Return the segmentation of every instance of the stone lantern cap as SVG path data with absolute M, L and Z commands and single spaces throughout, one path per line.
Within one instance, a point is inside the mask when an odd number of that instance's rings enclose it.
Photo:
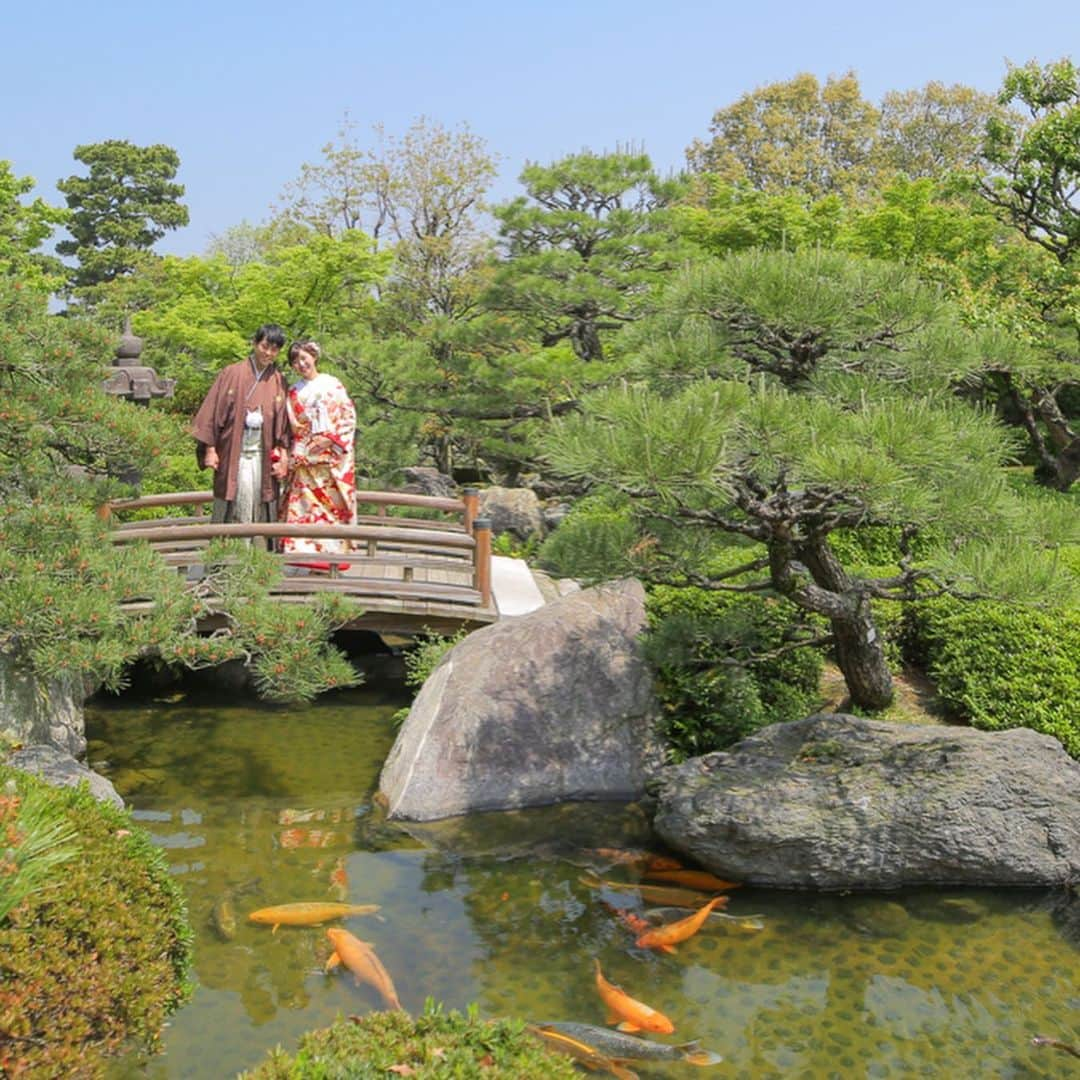
M 147 404 L 151 398 L 172 397 L 175 390 L 175 379 L 160 377 L 153 368 L 140 364 L 139 360 L 144 341 L 132 332 L 130 316 L 125 319 L 124 332 L 120 338 L 113 363 L 113 369 L 103 385 L 104 392 L 117 396 L 121 396 L 140 404 Z

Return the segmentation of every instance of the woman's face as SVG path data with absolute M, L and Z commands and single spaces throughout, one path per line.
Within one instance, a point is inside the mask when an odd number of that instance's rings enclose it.
M 300 377 L 306 380 L 312 379 L 317 373 L 317 362 L 316 358 L 311 352 L 300 349 L 291 363 L 294 369 Z

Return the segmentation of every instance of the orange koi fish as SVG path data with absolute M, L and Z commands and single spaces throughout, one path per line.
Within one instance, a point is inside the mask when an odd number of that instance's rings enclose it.
M 601 905 L 614 916 L 633 933 L 641 934 L 654 927 L 651 923 L 628 908 L 622 908 L 601 900 Z
M 638 1080 L 638 1074 L 599 1053 L 595 1048 L 566 1033 L 557 1031 L 550 1027 L 528 1024 L 525 1030 L 550 1049 L 570 1057 L 590 1071 L 604 1071 L 622 1080 Z
M 621 1021 L 617 1024 L 619 1031 L 634 1032 L 641 1030 L 659 1034 L 671 1034 L 675 1029 L 670 1019 L 651 1007 L 631 997 L 620 988 L 608 982 L 603 976 L 599 960 L 594 959 L 597 989 L 607 1009 L 607 1023 L 612 1024 Z
M 690 916 L 661 926 L 648 929 L 637 938 L 636 945 L 640 947 L 657 949 L 670 953 L 675 952 L 674 945 L 689 938 L 699 930 L 714 908 L 723 897 L 716 897 Z
M 390 976 L 375 953 L 371 943 L 362 941 L 344 929 L 332 928 L 327 930 L 327 935 L 333 946 L 333 951 L 326 965 L 327 973 L 340 963 L 353 974 L 357 984 L 367 983 L 379 992 L 389 1009 L 404 1011 Z
M 705 871 L 682 868 L 678 869 L 649 869 L 644 876 L 653 880 L 664 881 L 694 889 L 706 892 L 721 892 L 741 887 L 741 883 L 727 881 Z
M 376 904 L 356 905 L 332 902 L 300 902 L 278 905 L 260 909 L 251 913 L 248 917 L 250 922 L 272 925 L 274 933 L 280 925 L 303 926 L 318 925 L 327 921 L 349 915 L 365 915 L 375 913 L 381 908 Z

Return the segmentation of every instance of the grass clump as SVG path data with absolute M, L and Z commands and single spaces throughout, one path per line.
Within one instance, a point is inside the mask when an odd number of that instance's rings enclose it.
M 94 800 L 86 788 L 52 788 L 32 776 L 0 766 L 0 787 L 12 782 L 21 805 L 47 799 L 54 819 L 78 847 L 78 857 L 69 859 L 18 901 L 0 926 L 0 1075 L 97 1077 L 104 1073 L 107 1058 L 136 1042 L 152 1047 L 167 1017 L 187 997 L 192 938 L 181 891 L 168 872 L 164 857 L 145 832 L 133 825 L 129 813 Z
M 21 796 L 13 778 L 8 778 L 0 795 L 0 926 L 9 913 L 31 895 L 44 889 L 55 878 L 58 867 L 76 854 L 75 833 L 45 789 L 33 788 Z
M 526 1033 L 523 1021 L 505 1019 L 481 1020 L 474 1005 L 465 1014 L 444 1010 L 429 999 L 422 1014 L 415 1019 L 402 1012 L 379 1012 L 338 1021 L 329 1027 L 304 1034 L 294 1055 L 277 1048 L 258 1068 L 242 1075 L 241 1080 L 384 1080 L 389 1076 L 408 1076 L 418 1080 L 456 1080 L 481 1076 L 489 1080 L 571 1080 L 580 1076 L 568 1059 L 553 1055 Z

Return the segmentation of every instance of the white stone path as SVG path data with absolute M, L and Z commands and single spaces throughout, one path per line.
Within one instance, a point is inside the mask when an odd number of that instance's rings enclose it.
M 503 556 L 492 556 L 492 589 L 500 618 L 522 615 L 542 607 L 546 602 L 525 560 L 511 558 Z

